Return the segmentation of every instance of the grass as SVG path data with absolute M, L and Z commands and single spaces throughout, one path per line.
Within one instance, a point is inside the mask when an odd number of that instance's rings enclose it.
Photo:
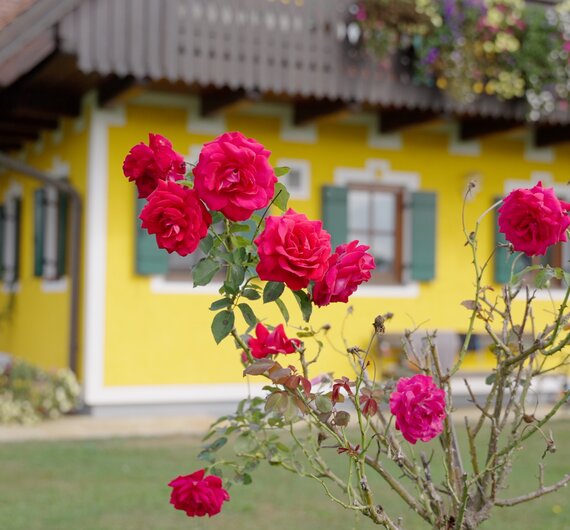
M 188 519 L 183 512 L 175 511 L 168 503 L 170 489 L 165 485 L 175 476 L 188 473 L 202 466 L 196 458 L 200 445 L 198 440 L 182 438 L 167 439 L 136 439 L 78 442 L 36 442 L 0 445 L 0 530 L 178 530 L 183 529 L 206 530 L 266 530 L 345 530 L 373 527 L 367 519 L 359 519 L 330 502 L 322 493 L 319 485 L 281 470 L 264 466 L 255 472 L 253 484 L 233 489 L 231 502 L 226 505 L 222 514 L 214 518 Z M 492 519 L 483 529 L 570 530 L 570 508 L 567 488 L 536 501 L 512 508 L 497 509 Z M 505 497 L 530 491 L 536 484 L 536 464 L 544 450 L 544 441 L 537 436 L 528 441 L 528 452 L 521 452 L 516 461 L 512 477 L 513 489 L 501 494 Z M 545 478 L 548 485 L 570 472 L 570 422 L 552 424 L 558 452 L 545 458 Z M 375 486 L 375 493 L 378 501 L 391 513 L 402 512 L 405 530 L 425 529 L 399 503 L 385 486 Z M 336 466 L 346 465 L 346 460 L 330 451 Z

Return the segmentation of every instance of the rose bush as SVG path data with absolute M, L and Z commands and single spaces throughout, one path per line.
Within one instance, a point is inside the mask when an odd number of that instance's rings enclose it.
M 426 442 L 441 434 L 446 413 L 445 391 L 436 386 L 431 376 L 419 374 L 409 378 L 401 378 L 398 382 L 396 389 L 390 396 L 390 409 L 396 420 L 396 429 L 400 430 L 407 441 L 414 444 L 419 440 Z
M 371 247 L 364 245 L 359 245 L 357 240 L 346 244 L 339 245 L 329 259 L 328 268 L 321 280 L 315 282 L 312 293 L 312 299 L 315 304 L 320 307 L 336 302 L 348 302 L 349 297 L 354 293 L 359 285 L 371 279 L 371 272 L 375 267 L 374 257 L 366 251 Z
M 291 290 L 298 290 L 307 287 L 311 280 L 319 281 L 326 271 L 331 250 L 330 239 L 330 234 L 323 229 L 321 221 L 311 221 L 304 215 L 290 209 L 282 216 L 271 216 L 267 218 L 265 229 L 255 241 L 259 256 L 259 263 L 257 267 L 257 272 L 261 280 L 265 280 L 285 283 Z
M 211 516 L 218 514 L 221 510 L 224 502 L 230 500 L 229 494 L 222 486 L 222 482 L 220 478 L 216 476 L 205 476 L 205 470 L 201 469 L 189 475 L 184 476 L 180 476 L 170 482 L 169 485 L 172 489 L 170 502 L 176 509 L 185 511 L 187 515 L 193 517 L 195 516 L 202 517 L 206 515 Z
M 565 310 L 570 288 L 550 325 L 541 328 L 535 321 L 531 305 L 535 297 L 523 276 L 542 267 L 534 265 L 516 273 L 502 289 L 483 284 L 495 249 L 481 261 L 477 245 L 479 220 L 470 232 L 463 218 L 465 245 L 470 252 L 475 274 L 473 299 L 461 303 L 470 312 L 466 336 L 453 364 L 442 369 L 435 332 L 427 332 L 421 345 L 412 339 L 413 331 L 403 332 L 402 369 L 416 371 L 414 375 L 395 380 L 380 373 L 376 346 L 393 315 L 388 313 L 375 316 L 366 347 L 350 344 L 341 329 L 342 346 L 336 346 L 328 324 L 313 326 L 310 321 L 313 307 L 347 301 L 361 283 L 370 280 L 375 263 L 368 247 L 356 241 L 340 245 L 331 255 L 330 234 L 317 222 L 287 207 L 288 191 L 273 178 L 286 173 L 286 167 L 268 171 L 268 152 L 261 144 L 238 133 L 229 133 L 204 146 L 197 169 L 183 180 L 159 178 L 140 216 L 146 229 L 156 235 L 159 247 L 185 255 L 200 247 L 205 256 L 192 268 L 194 285 L 207 285 L 220 270 L 226 274 L 209 309 L 215 313 L 211 328 L 216 344 L 230 337 L 243 361 L 243 374 L 263 382 L 263 394 L 240 401 L 235 414 L 228 414 L 213 424 L 199 458 L 206 468 L 171 481 L 171 503 L 191 516 L 216 515 L 229 496 L 225 487 L 252 482 L 251 472 L 263 461 L 317 481 L 333 501 L 391 530 L 402 530 L 401 517 L 394 518 L 376 503 L 370 474 L 377 474 L 414 513 L 434 529 L 473 530 L 489 517 L 494 507 L 517 505 L 563 487 L 570 479 L 570 474 L 551 486 L 540 485 L 537 490 L 509 500 L 496 495 L 505 488 L 515 454 L 530 435 L 541 432 L 547 441 L 546 456 L 555 446 L 541 428 L 570 397 L 567 389 L 541 420 L 525 409 L 533 379 L 552 370 L 546 360 L 565 351 L 570 341 L 570 314 Z M 499 212 L 499 225 L 516 250 L 542 254 L 548 246 L 566 239 L 569 206 L 540 184 L 530 189 L 516 190 L 506 198 Z M 446 414 L 453 408 L 452 380 L 461 368 L 478 322 L 488 333 L 497 367 L 487 380 L 489 397 L 478 403 L 466 377 L 462 382 L 480 414 L 475 424 L 465 420 L 470 466 L 466 468 L 454 426 Z M 413 451 L 410 446 L 442 435 L 432 451 L 440 450 L 446 474 L 440 483 L 433 478 L 430 461 L 422 451 Z M 345 367 L 352 367 L 352 376 L 319 371 L 316 378 L 310 373 L 331 350 L 346 355 Z M 535 277 L 554 277 L 570 285 L 570 274 L 561 268 L 543 267 Z M 276 325 L 258 317 L 268 304 L 275 304 L 282 318 Z M 285 288 L 300 307 L 301 324 L 285 303 Z M 234 457 L 219 459 L 217 451 L 232 440 Z M 513 310 L 513 300 L 524 290 L 524 308 Z M 346 458 L 345 465 L 330 467 L 329 458 Z M 563 353 L 560 366 L 570 365 L 570 353 Z M 265 217 L 271 206 L 284 213 Z M 481 433 L 485 433 L 486 451 L 481 455 Z M 253 213 L 262 203 L 267 207 L 263 213 Z M 263 199 L 254 203 L 253 194 Z
M 151 234 L 156 234 L 157 245 L 170 253 L 175 252 L 184 256 L 196 250 L 201 239 L 205 237 L 212 222 L 211 216 L 199 199 L 195 191 L 181 186 L 171 181 L 159 181 L 156 190 L 148 197 L 148 201 L 141 212 L 140 217 L 143 227 Z
M 182 156 L 173 150 L 171 142 L 162 135 L 149 133 L 149 145 L 140 143 L 132 148 L 124 160 L 123 169 L 124 175 L 137 186 L 139 198 L 146 198 L 154 191 L 161 180 L 178 180 L 183 179 L 186 172 L 186 165 Z
M 224 133 L 211 142 L 204 145 L 197 164 L 193 171 L 195 187 L 200 197 L 211 210 L 219 211 L 227 218 L 233 221 L 242 221 L 250 218 L 254 211 L 266 207 L 274 196 L 274 187 L 277 180 L 273 169 L 269 163 L 270 152 L 254 139 L 248 138 L 238 132 Z
M 545 254 L 548 248 L 555 243 L 567 241 L 566 230 L 570 225 L 570 218 L 568 214 L 570 203 L 559 200 L 556 196 L 553 188 L 543 188 L 541 181 L 535 186 L 529 189 L 517 189 L 511 192 L 504 200 L 498 211 L 498 221 L 500 230 L 516 251 L 521 251 L 531 256 Z

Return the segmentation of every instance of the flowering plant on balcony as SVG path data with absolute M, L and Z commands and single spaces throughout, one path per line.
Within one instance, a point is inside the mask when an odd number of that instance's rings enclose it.
M 529 119 L 536 121 L 542 115 L 567 106 L 570 83 L 569 55 L 570 49 L 570 4 L 568 0 L 554 7 L 546 8 L 517 0 L 433 0 L 430 4 L 428 17 L 424 1 L 414 1 L 416 14 L 423 21 L 422 26 L 407 24 L 403 21 L 392 23 L 390 32 L 385 32 L 386 20 L 392 20 L 391 7 L 399 2 L 384 2 L 386 10 L 380 9 L 380 0 L 361 0 L 352 11 L 356 21 L 362 28 L 363 40 L 372 53 L 384 61 L 403 43 L 408 47 L 412 57 L 410 66 L 413 80 L 419 84 L 438 87 L 460 102 L 469 103 L 484 94 L 498 97 L 504 100 L 526 98 L 529 105 Z M 386 34 L 392 36 L 387 41 Z
M 219 298 L 210 304 L 213 315 L 211 330 L 216 343 L 230 339 L 243 366 L 243 376 L 266 382 L 262 394 L 240 402 L 235 413 L 222 417 L 212 425 L 199 458 L 204 462 L 203 469 L 184 471 L 170 482 L 172 505 L 191 517 L 216 516 L 230 499 L 229 490 L 236 484 L 250 484 L 254 469 L 263 461 L 319 483 L 333 502 L 390 530 L 409 528 L 409 519 L 421 518 L 434 529 L 474 529 L 491 516 L 495 506 L 514 506 L 554 491 L 570 482 L 570 474 L 546 487 L 540 462 L 538 484 L 519 497 L 506 498 L 502 492 L 514 464 L 514 454 L 524 449 L 524 441 L 534 435 L 545 437 L 545 456 L 555 450 L 553 436 L 545 434 L 544 426 L 570 397 L 566 390 L 542 417 L 537 417 L 527 399 L 536 377 L 570 362 L 567 346 L 570 340 L 568 303 L 570 288 L 548 324 L 537 323 L 532 307 L 536 290 L 555 277 L 570 286 L 570 274 L 559 268 L 534 265 L 515 273 L 499 293 L 483 282 L 492 256 L 482 255 L 478 247 L 479 225 L 484 216 L 499 206 L 499 226 L 508 243 L 500 246 L 531 255 L 543 255 L 550 246 L 567 239 L 570 204 L 559 200 L 553 190 L 539 184 L 529 189 L 518 189 L 482 214 L 473 228 L 462 217 L 465 240 L 473 267 L 473 297 L 463 302 L 468 322 L 466 339 L 449 367 L 440 361 L 435 331 L 426 333 L 421 343 L 412 340 L 414 331 L 402 333 L 403 353 L 416 372 L 396 380 L 379 377 L 373 348 L 390 323 L 390 312 L 372 316 L 366 344 L 334 343 L 328 325 L 311 325 L 313 308 L 347 302 L 360 285 L 370 279 L 375 263 L 368 247 L 354 240 L 332 248 L 331 237 L 321 223 L 287 207 L 288 192 L 278 180 L 288 169 L 271 167 L 267 148 L 237 132 L 224 134 L 205 145 L 193 169 L 181 179 L 181 159 L 167 139 L 151 134 L 149 145 L 139 144 L 128 155 L 122 168 L 148 200 L 139 217 L 160 248 L 185 255 L 199 248 L 207 255 L 193 267 L 194 285 L 206 285 L 220 269 L 226 271 Z M 466 379 L 462 382 L 479 414 L 463 424 L 469 444 L 468 452 L 458 444 L 457 425 L 452 421 L 453 387 L 464 360 L 476 321 L 481 322 L 491 341 L 496 361 L 485 398 L 477 397 Z M 377 489 L 378 478 L 411 509 L 407 514 L 390 514 L 381 506 L 382 488 Z M 346 356 L 351 372 L 333 374 L 316 370 L 317 362 L 335 352 Z M 444 474 L 440 480 L 432 472 L 433 459 L 444 462 Z M 280 318 L 270 320 L 265 317 L 267 304 L 278 306 Z M 233 446 L 234 456 L 219 455 L 226 443 Z M 433 440 L 430 458 L 422 445 Z M 344 463 L 344 472 L 336 471 L 335 460 Z M 298 311 L 286 303 L 294 298 Z M 538 286 L 528 283 L 531 272 Z

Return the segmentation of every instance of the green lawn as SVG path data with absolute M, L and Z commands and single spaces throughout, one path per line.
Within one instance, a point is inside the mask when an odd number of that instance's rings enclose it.
M 170 507 L 168 481 L 179 474 L 185 474 L 201 467 L 196 457 L 199 449 L 199 440 L 178 438 L 174 439 L 137 439 L 79 442 L 0 444 L 0 530 L 172 530 L 176 529 L 249 530 L 345 530 L 374 527 L 365 519 L 359 519 L 328 501 L 321 492 L 319 485 L 267 466 L 261 467 L 254 475 L 253 484 L 236 488 L 231 491 L 232 498 L 221 515 L 210 519 L 191 519 Z M 491 523 L 486 524 L 485 529 L 570 530 L 570 506 L 568 502 L 568 488 L 535 502 L 508 509 L 498 509 Z M 570 471 L 570 422 L 553 424 L 558 453 L 546 457 L 546 482 L 551 483 Z M 543 452 L 544 442 L 536 436 L 529 444 L 533 455 L 521 454 L 515 465 L 512 494 L 525 492 L 536 485 L 536 460 Z M 377 499 L 389 512 L 391 506 L 398 505 L 390 491 L 376 488 Z M 405 530 L 423 529 L 408 513 L 403 512 Z M 340 467 L 345 464 L 344 457 L 331 452 L 331 456 Z

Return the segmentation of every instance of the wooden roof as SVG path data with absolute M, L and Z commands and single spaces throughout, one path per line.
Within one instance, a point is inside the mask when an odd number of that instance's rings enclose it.
M 38 0 L 0 32 L 0 138 L 0 149 L 20 145 L 22 141 L 4 136 L 12 124 L 28 131 L 42 122 L 31 118 L 52 119 L 76 112 L 82 93 L 98 87 L 100 103 L 105 103 L 133 84 L 144 83 L 147 88 L 158 86 L 203 93 L 203 112 L 212 112 L 229 103 L 252 94 L 275 97 L 295 102 L 296 121 L 300 123 L 347 106 L 374 109 L 382 113 L 383 130 L 392 130 L 444 115 L 459 117 L 465 125 L 461 132 L 465 138 L 522 125 L 525 121 L 525 105 L 521 102 L 501 102 L 494 98 L 482 98 L 470 105 L 462 105 L 446 97 L 439 91 L 406 83 L 406 73 L 382 68 L 361 51 L 345 44 L 347 9 L 352 0 L 109 0 Z M 541 140 L 544 144 L 569 139 L 570 112 L 549 115 L 540 128 L 549 128 L 549 136 Z M 26 0 L 13 3 L 22 5 Z

